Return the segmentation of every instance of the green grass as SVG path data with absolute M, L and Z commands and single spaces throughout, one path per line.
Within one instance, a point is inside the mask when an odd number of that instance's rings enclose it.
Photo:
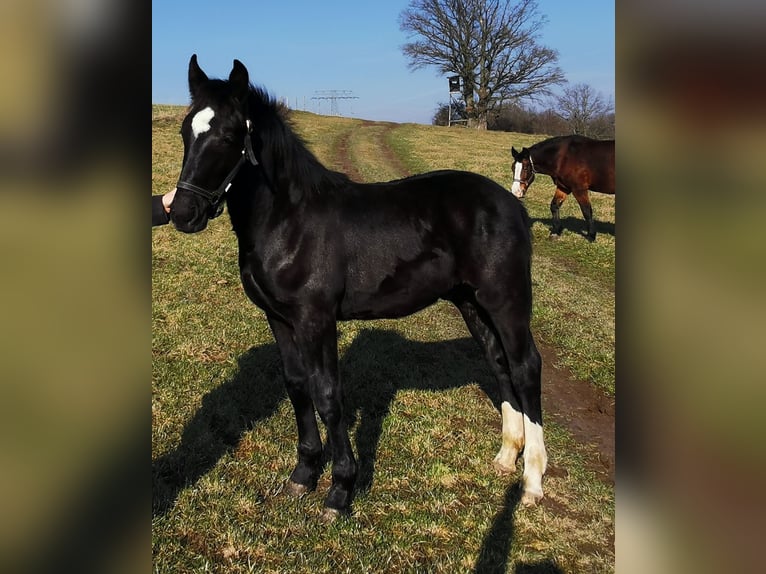
M 614 493 L 588 470 L 586 449 L 574 442 L 563 427 L 546 423 L 546 440 L 550 461 L 545 480 L 546 498 L 535 509 L 516 508 L 521 462 L 515 476 L 497 476 L 490 464 L 500 445 L 500 416 L 483 390 L 494 393 L 493 376 L 455 309 L 443 302 L 405 319 L 342 323 L 339 330 L 340 363 L 351 439 L 360 461 L 360 486 L 352 517 L 324 527 L 316 522 L 329 482 L 329 467 L 315 492 L 297 500 L 282 494 L 282 486 L 295 462 L 296 431 L 294 418 L 283 388 L 278 353 L 262 312 L 246 299 L 238 280 L 236 240 L 224 215 L 196 235 L 182 235 L 170 227 L 152 229 L 153 305 L 152 447 L 155 501 L 161 510 L 153 520 L 153 560 L 155 572 L 525 572 L 613 572 Z M 602 234 L 593 246 L 571 232 L 551 243 L 543 225 L 535 222 L 535 331 L 556 344 L 564 361 L 600 387 L 614 389 L 613 237 Z M 486 174 L 508 187 L 511 176 L 507 149 L 534 141 L 521 136 L 407 125 L 391 127 L 302 113 L 295 114 L 294 125 L 323 163 L 338 170 L 338 142 L 347 137 L 354 166 L 365 178 L 382 179 L 392 170 L 374 146 L 386 141 L 410 172 L 455 166 Z M 154 106 L 153 111 L 153 194 L 169 190 L 177 179 L 182 151 L 178 130 L 184 109 Z M 533 217 L 540 217 L 552 194 L 539 177 L 527 202 Z

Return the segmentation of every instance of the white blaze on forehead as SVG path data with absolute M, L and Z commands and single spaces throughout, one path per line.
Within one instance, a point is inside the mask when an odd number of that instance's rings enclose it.
M 514 173 L 514 179 L 511 190 L 513 194 L 517 197 L 522 197 L 522 193 L 520 185 L 520 180 L 522 168 L 522 161 L 517 161 L 515 166 Z
M 192 119 L 191 127 L 195 138 L 210 129 L 210 123 L 215 114 L 214 110 L 210 107 L 207 107 L 196 113 Z

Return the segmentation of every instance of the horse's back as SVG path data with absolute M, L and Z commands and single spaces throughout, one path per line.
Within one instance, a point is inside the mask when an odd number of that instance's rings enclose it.
M 565 162 L 571 164 L 569 168 L 577 177 L 582 179 L 584 185 L 590 190 L 607 194 L 615 194 L 615 140 L 597 140 L 580 136 L 572 136 L 564 151 Z
M 353 204 L 344 212 L 344 230 L 346 286 L 341 309 L 342 318 L 396 317 L 411 313 L 429 305 L 461 285 L 477 286 L 528 268 L 531 250 L 527 216 L 522 204 L 497 183 L 480 175 L 462 171 L 438 171 L 385 183 L 357 185 Z
M 529 220 L 523 204 L 498 183 L 482 175 L 466 171 L 442 170 L 413 176 L 386 184 L 386 205 L 393 205 L 397 216 L 404 216 L 405 225 L 418 221 L 416 227 L 425 226 L 444 235 L 444 240 L 452 244 L 455 250 L 469 245 L 485 248 L 496 242 L 525 243 L 529 241 Z

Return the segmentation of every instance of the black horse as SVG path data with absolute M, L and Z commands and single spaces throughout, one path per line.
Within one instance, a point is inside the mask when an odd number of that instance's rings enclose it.
M 184 143 L 183 164 L 170 216 L 178 230 L 189 233 L 202 231 L 210 218 L 220 214 L 225 200 L 238 243 L 241 279 L 247 296 L 265 312 L 280 351 L 287 392 L 295 411 L 298 431 L 297 463 L 286 489 L 297 495 L 315 488 L 322 468 L 322 446 L 314 409 L 325 424 L 332 457 L 332 485 L 326 497 L 323 518 L 330 520 L 350 510 L 358 470 L 342 412 L 336 337 L 338 320 L 402 317 L 444 298 L 454 303 L 484 351 L 500 387 L 503 444 L 493 463 L 501 472 L 514 470 L 518 454 L 524 451 L 523 503 L 534 504 L 542 497 L 542 477 L 548 464 L 543 439 L 541 407 L 541 360 L 530 331 L 532 296 L 530 268 L 531 250 L 528 215 L 519 201 L 497 184 L 480 175 L 456 171 L 433 172 L 386 183 L 362 184 L 323 167 L 291 128 L 283 110 L 262 90 L 251 86 L 245 66 L 236 59 L 228 80 L 208 79 L 194 55 L 189 66 L 190 109 L 180 128 Z
M 588 190 L 609 194 L 615 194 L 615 140 L 597 140 L 578 135 L 569 135 L 550 138 L 517 152 L 512 146 L 514 180 L 510 191 L 519 198 L 524 196 L 534 180 L 536 171 L 550 176 L 557 187 L 550 205 L 552 216 L 552 236 L 560 236 L 562 229 L 558 210 L 568 194 L 572 193 L 579 204 L 588 229 L 587 240 L 594 241 L 596 237 L 596 232 Z

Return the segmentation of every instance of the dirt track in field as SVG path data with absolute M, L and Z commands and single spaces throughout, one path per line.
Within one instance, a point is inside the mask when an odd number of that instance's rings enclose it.
M 592 454 L 587 465 L 605 482 L 614 484 L 615 450 L 614 426 L 615 422 L 615 400 L 587 382 L 576 379 L 568 369 L 556 366 L 558 362 L 556 350 L 538 338 L 536 342 L 543 359 L 542 386 L 542 399 L 544 416 L 567 428 L 575 440 L 584 445 Z M 383 125 L 387 128 L 382 135 L 378 131 L 374 137 L 380 156 L 401 178 L 410 174 L 400 159 L 386 143 L 385 132 L 395 128 L 396 124 L 379 123 L 366 121 L 358 129 Z M 352 134 L 350 130 L 341 136 L 335 149 L 334 166 L 355 181 L 365 181 L 353 161 L 350 142 Z M 562 472 L 554 466 L 550 465 L 548 473 Z

